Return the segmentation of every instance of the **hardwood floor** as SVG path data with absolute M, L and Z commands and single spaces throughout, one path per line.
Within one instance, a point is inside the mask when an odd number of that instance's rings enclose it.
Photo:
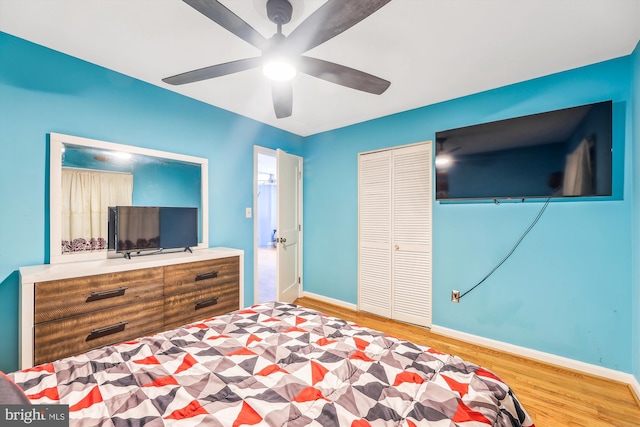
M 640 405 L 629 385 L 542 362 L 477 345 L 467 343 L 431 332 L 427 329 L 394 321 L 363 312 L 358 312 L 304 297 L 296 300 L 297 304 L 368 327 L 386 332 L 394 336 L 428 346 L 446 353 L 453 354 L 491 370 L 511 387 L 538 427 L 558 427 L 562 426 L 577 427 L 640 427 Z

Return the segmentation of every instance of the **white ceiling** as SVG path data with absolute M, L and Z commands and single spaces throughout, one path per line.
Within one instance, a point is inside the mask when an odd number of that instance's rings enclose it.
M 394 0 L 357 25 L 310 51 L 307 55 L 361 70 L 392 82 L 390 88 L 380 96 L 360 92 L 301 74 L 294 81 L 293 113 L 291 117 L 276 120 L 272 106 L 270 86 L 258 69 L 182 86 L 172 86 L 161 82 L 162 78 L 210 65 L 261 55 L 257 49 L 223 29 L 180 0 L 0 0 L 0 30 L 181 94 L 300 135 L 305 136 L 530 79 L 630 54 L 640 39 L 640 0 Z M 275 26 L 266 17 L 265 0 L 220 0 L 231 10 L 268 38 L 275 33 Z M 293 21 L 282 28 L 286 35 L 325 0 L 291 0 L 294 10 Z

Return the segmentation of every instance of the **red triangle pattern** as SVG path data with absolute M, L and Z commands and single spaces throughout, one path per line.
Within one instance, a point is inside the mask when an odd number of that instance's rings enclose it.
M 53 364 L 54 363 L 46 363 L 48 364 L 41 365 L 26 369 L 22 372 L 40 372 L 44 371 L 52 373 L 56 372 L 55 371 Z
M 185 371 L 189 369 L 196 364 L 197 364 L 197 362 L 193 356 L 192 356 L 188 352 L 184 358 L 182 363 L 174 373 L 175 374 Z
M 196 324 L 189 325 L 191 326 L 189 327 L 193 327 L 201 329 L 207 329 L 208 327 L 209 326 L 204 323 L 198 323 Z
M 468 393 L 468 390 L 469 384 L 461 383 L 455 380 L 454 379 L 444 375 L 442 375 L 442 377 L 447 383 L 452 390 L 458 392 L 460 396 L 461 397 L 462 397 Z
M 323 346 L 337 342 L 336 340 L 330 339 L 324 337 L 315 342 L 319 345 L 322 346 Z
M 366 354 L 361 351 L 356 351 L 348 357 L 350 358 L 348 359 L 355 360 L 361 360 L 367 362 L 373 362 L 373 360 L 369 358 Z
M 263 339 L 253 334 L 250 334 L 249 338 L 247 340 L 246 344 L 247 346 L 253 342 L 261 342 L 262 340 Z
M 247 348 L 242 348 L 235 351 L 231 352 L 226 355 L 227 357 L 240 355 L 241 356 L 254 356 L 257 354 Z
M 328 400 L 323 395 L 321 391 L 313 387 L 306 387 L 292 400 L 296 402 L 301 402 L 316 401 L 322 399 Z
M 396 376 L 393 386 L 397 386 L 403 383 L 409 383 L 422 384 L 424 381 L 424 379 L 414 372 L 407 371 L 403 371 Z
M 142 385 L 142 387 L 161 387 L 169 385 L 179 385 L 179 383 L 171 376 L 166 376 L 164 377 L 160 377 L 155 380 L 152 382 Z
M 299 332 L 304 333 L 308 332 L 307 330 L 296 327 L 291 327 L 293 328 L 289 328 L 283 331 L 284 333 Z
M 188 405 L 183 408 L 174 411 L 164 419 L 171 419 L 178 420 L 182 419 L 189 418 L 199 415 L 207 415 L 208 411 L 204 408 L 202 406 L 197 400 L 192 400 Z
M 57 387 L 50 387 L 52 388 L 47 388 L 43 390 L 39 393 L 27 395 L 27 398 L 31 400 L 36 400 L 45 397 L 51 400 L 58 401 L 60 400 L 59 393 Z
M 262 417 L 248 404 L 244 400 L 243 403 L 242 408 L 232 427 L 238 427 L 242 425 L 252 425 L 260 423 L 262 421 Z
M 286 374 L 288 374 L 288 372 L 280 367 L 280 366 L 276 364 L 272 364 L 264 368 L 259 372 L 254 375 L 259 376 L 267 376 L 272 374 L 273 373 L 278 372 L 282 372 Z
M 371 427 L 371 424 L 367 421 L 363 419 L 359 419 L 361 420 L 355 420 L 351 423 L 351 427 Z
M 222 335 L 218 335 L 212 336 L 206 339 L 211 340 L 222 339 L 231 338 L 227 335 L 221 334 Z
M 323 380 L 325 376 L 329 371 L 328 369 L 318 363 L 311 361 L 310 364 L 311 364 L 312 378 L 312 385 L 316 385 L 319 382 Z
M 490 425 L 493 423 L 482 414 L 472 410 L 461 401 L 460 401 L 456 412 L 452 419 L 453 422 L 467 422 L 474 421 Z
M 95 404 L 103 401 L 103 398 L 101 394 L 98 386 L 94 386 L 94 387 L 84 398 L 74 405 L 69 407 L 69 411 L 73 412 L 82 410 L 87 408 Z
M 137 364 L 150 365 L 160 365 L 160 363 L 156 357 L 154 356 L 150 356 L 143 359 L 136 360 L 132 361 Z
M 357 337 L 355 337 L 353 338 L 357 348 L 360 350 L 365 350 L 368 346 L 370 344 L 369 342 Z

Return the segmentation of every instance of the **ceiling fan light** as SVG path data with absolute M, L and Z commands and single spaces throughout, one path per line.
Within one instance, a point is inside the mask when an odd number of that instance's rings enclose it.
M 435 162 L 436 168 L 445 168 L 451 165 L 453 161 L 453 159 L 451 155 L 445 153 L 441 153 L 436 156 Z
M 285 60 L 276 59 L 272 60 L 269 60 L 264 63 L 262 69 L 264 75 L 268 78 L 275 81 L 287 81 L 291 80 L 296 76 L 297 72 L 296 68 L 289 62 Z

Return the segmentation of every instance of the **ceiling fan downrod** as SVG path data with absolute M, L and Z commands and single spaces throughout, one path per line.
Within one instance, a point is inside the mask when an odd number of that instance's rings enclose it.
M 291 3 L 287 0 L 268 0 L 266 4 L 267 15 L 270 21 L 277 25 L 277 32 L 281 35 L 281 26 L 290 22 L 292 14 L 292 7 Z

